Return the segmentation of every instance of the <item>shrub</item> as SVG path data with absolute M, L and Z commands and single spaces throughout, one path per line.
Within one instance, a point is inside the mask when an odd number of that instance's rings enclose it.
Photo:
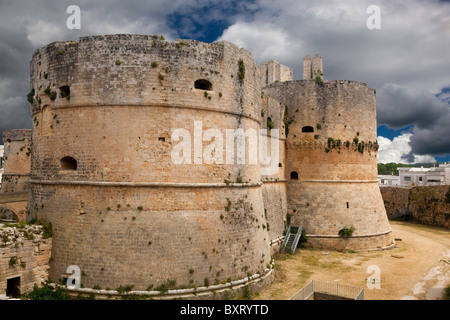
M 354 227 L 352 226 L 348 227 L 345 227 L 340 230 L 339 229 L 338 235 L 344 238 L 347 238 L 352 236 L 354 229 Z
M 23 295 L 20 297 L 24 299 L 35 300 L 71 300 L 71 298 L 69 294 L 65 292 L 62 288 L 56 288 L 55 290 L 49 287 L 47 284 L 40 288 L 35 284 L 32 292 Z
M 35 90 L 33 88 L 30 92 L 29 94 L 28 92 L 27 99 L 30 104 L 34 103 L 33 102 L 33 98 L 35 94 Z
M 156 68 L 158 66 L 157 62 L 152 62 L 151 66 L 152 68 Z
M 321 128 L 321 124 L 318 123 L 316 126 L 316 128 L 320 130 Z
M 55 100 L 57 96 L 57 92 L 56 91 L 52 91 L 50 94 L 50 98 L 53 102 Z
M 50 96 L 51 92 L 50 86 L 47 86 L 45 90 L 44 88 L 44 92 L 45 94 Z
M 43 239 L 47 239 L 53 236 L 52 228 L 52 224 L 49 222 L 44 221 L 46 220 L 42 220 L 35 218 L 34 218 L 30 220 L 28 224 L 33 225 L 41 225 L 43 228 L 43 236 L 42 234 Z
M 16 265 L 17 263 L 17 257 L 11 257 L 9 261 L 9 265 L 12 266 Z
M 121 65 L 121 61 L 120 60 L 116 60 L 115 64 L 118 66 Z

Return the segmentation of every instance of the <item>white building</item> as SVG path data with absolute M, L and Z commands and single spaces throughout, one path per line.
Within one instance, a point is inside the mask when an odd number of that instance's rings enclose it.
M 450 164 L 441 164 L 437 167 L 425 168 L 417 168 L 401 167 L 396 169 L 399 171 L 400 183 L 401 186 L 413 186 L 442 185 L 446 185 L 450 184 Z
M 400 178 L 399 176 L 391 175 L 378 175 L 378 182 L 380 187 L 385 186 L 396 186 L 400 185 Z

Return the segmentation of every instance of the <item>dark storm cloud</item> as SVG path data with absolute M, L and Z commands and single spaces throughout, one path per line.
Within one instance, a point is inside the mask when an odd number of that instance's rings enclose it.
M 434 95 L 430 92 L 425 90 L 414 90 L 393 84 L 385 84 L 381 89 L 377 91 L 377 103 L 378 125 L 386 125 L 391 128 L 402 128 L 414 124 L 416 128 L 421 129 L 433 128 L 439 119 L 449 113 L 449 105 L 441 101 Z
M 378 124 L 387 126 L 393 128 L 401 128 L 412 125 L 413 134 L 409 143 L 412 149 L 410 153 L 404 156 L 405 160 L 413 159 L 413 154 L 420 155 L 445 155 L 450 154 L 450 105 L 442 100 L 445 96 L 445 89 L 442 94 L 434 95 L 427 91 L 423 90 L 414 90 L 404 87 L 392 84 L 386 84 L 377 93 L 377 104 Z

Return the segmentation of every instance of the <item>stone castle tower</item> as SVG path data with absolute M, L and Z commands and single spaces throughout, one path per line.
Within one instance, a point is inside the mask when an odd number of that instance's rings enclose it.
M 310 58 L 305 60 L 304 80 L 292 81 L 292 70 L 273 61 L 263 64 L 260 71 L 250 52 L 225 41 L 211 44 L 190 40 L 166 41 L 157 36 L 131 35 L 86 36 L 77 41 L 52 43 L 36 51 L 31 62 L 31 113 L 33 117 L 30 191 L 28 219 L 37 217 L 51 222 L 54 230 L 50 279 L 56 281 L 65 275 L 68 265 L 78 265 L 83 272 L 82 281 L 84 287 L 114 288 L 132 284 L 137 291 L 175 281 L 179 287 L 191 288 L 209 284 L 224 285 L 244 279 L 265 280 L 271 273 L 271 255 L 283 237 L 287 213 L 293 215 L 292 223 L 304 227 L 313 245 L 331 248 L 342 246 L 358 249 L 381 247 L 390 244 L 388 224 L 376 178 L 376 137 L 375 92 L 362 83 L 347 81 L 323 81 L 321 57 L 316 55 L 313 70 Z M 183 129 L 193 137 L 192 150 L 197 150 L 195 137 L 206 139 L 202 132 L 209 129 L 224 132 L 229 129 L 257 130 L 266 128 L 268 137 L 279 128 L 279 162 L 276 173 L 261 174 L 263 165 L 251 163 L 205 163 L 201 152 L 185 157 L 185 164 L 174 163 L 171 155 L 177 142 L 172 139 L 173 129 Z M 354 235 L 346 240 L 338 236 L 338 231 L 346 225 L 354 228 Z M 227 151 L 225 145 L 213 151 L 223 155 Z M 200 123 L 203 131 L 199 133 L 193 123 Z
M 304 58 L 303 80 L 273 83 L 262 89 L 287 107 L 286 123 L 289 127 L 289 133 L 286 139 L 286 164 L 288 212 L 293 215 L 293 224 L 305 228 L 309 239 L 309 244 L 315 247 L 365 249 L 389 246 L 392 242 L 390 235 L 391 230 L 387 218 L 377 179 L 377 165 L 376 106 L 375 91 L 363 83 L 345 80 L 323 81 L 323 72 L 322 57 L 316 54 L 313 69 L 309 55 Z M 352 236 L 345 239 L 338 235 L 340 230 L 354 228 Z

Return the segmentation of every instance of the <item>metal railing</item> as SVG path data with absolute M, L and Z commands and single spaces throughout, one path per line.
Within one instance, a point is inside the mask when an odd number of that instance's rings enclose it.
M 313 280 L 312 280 L 294 295 L 288 300 L 306 300 L 314 293 L 313 286 Z
M 312 293 L 319 293 L 337 297 L 358 300 L 364 300 L 364 289 L 361 287 L 355 286 L 315 280 L 311 280 L 307 285 L 292 296 L 289 300 L 305 300 L 311 297 Z

